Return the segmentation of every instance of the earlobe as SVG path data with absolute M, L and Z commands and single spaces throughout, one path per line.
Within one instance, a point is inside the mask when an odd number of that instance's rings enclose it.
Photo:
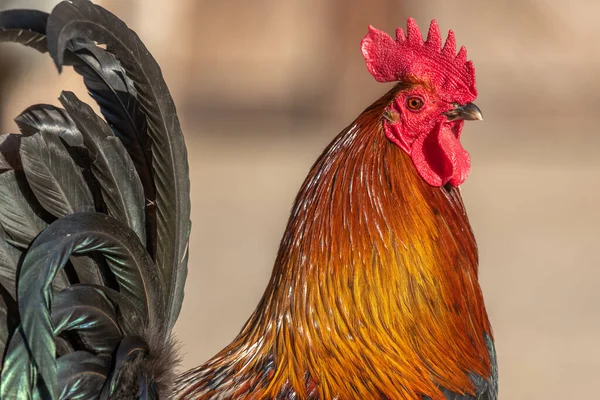
M 408 143 L 403 137 L 402 132 L 402 124 L 398 123 L 399 119 L 395 124 L 389 123 L 384 123 L 384 129 L 386 137 L 393 143 L 398 146 L 398 147 L 409 155 L 411 154 L 411 147 Z M 397 112 L 398 118 L 400 115 Z
M 389 109 L 384 112 L 383 118 L 392 124 L 395 124 L 399 122 L 401 117 L 400 113 L 392 109 Z

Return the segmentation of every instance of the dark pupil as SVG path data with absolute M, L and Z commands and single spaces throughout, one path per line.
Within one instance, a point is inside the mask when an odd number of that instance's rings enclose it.
M 420 107 L 420 100 L 418 99 L 410 99 L 409 104 L 409 106 L 413 109 L 415 109 Z

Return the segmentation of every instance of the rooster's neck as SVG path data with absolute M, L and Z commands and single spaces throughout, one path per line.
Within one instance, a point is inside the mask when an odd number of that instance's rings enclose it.
M 238 337 L 232 344 L 201 369 L 206 388 L 213 381 L 227 382 L 232 398 L 243 398 L 242 393 L 252 393 L 251 398 L 273 398 L 287 391 L 309 398 L 311 394 L 324 398 L 373 398 L 375 392 L 390 398 L 419 398 L 422 394 L 438 399 L 437 385 L 461 394 L 472 390 L 468 372 L 488 376 L 490 366 L 484 337 L 490 330 L 477 278 L 477 250 L 458 189 L 432 188 L 418 176 L 409 157 L 386 138 L 382 131 L 383 99 L 365 112 L 329 146 L 313 167 L 296 200 L 286 232 L 283 238 L 270 283 L 259 306 Z

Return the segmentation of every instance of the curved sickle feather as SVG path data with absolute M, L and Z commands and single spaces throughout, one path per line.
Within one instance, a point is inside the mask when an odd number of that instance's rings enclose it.
M 114 137 L 105 123 L 88 108 L 82 106 L 81 102 L 71 92 L 66 92 L 61 99 L 69 104 L 71 112 L 84 129 L 83 134 L 66 110 L 47 104 L 39 104 L 31 106 L 14 119 L 22 133 L 33 139 L 41 133 L 50 150 L 60 144 L 51 147 L 48 137 L 57 143 L 59 136 L 69 150 L 54 155 L 36 148 L 38 154 L 28 158 L 40 165 L 45 158 L 55 159 L 68 158 L 67 163 L 80 167 L 91 168 L 99 182 L 91 186 L 102 189 L 97 192 L 103 191 L 105 201 L 109 207 L 109 213 L 118 219 L 125 219 L 143 241 L 145 236 L 144 195 L 129 158 L 116 139 L 106 139 Z M 70 171 L 67 175 L 77 175 L 70 179 L 60 176 L 54 179 L 49 173 L 37 180 L 40 185 L 48 185 L 47 180 L 60 182 L 58 178 L 69 182 L 68 187 L 60 188 L 62 192 L 87 190 L 81 188 L 82 184 L 79 171 Z M 58 217 L 77 212 L 91 211 L 70 205 L 69 196 L 63 194 L 64 199 L 58 202 L 58 207 L 69 209 L 54 214 Z M 56 170 L 56 165 L 61 163 L 57 161 L 45 164 L 52 164 L 47 170 Z M 96 201 L 100 203 L 98 196 L 95 192 Z M 112 156 L 104 153 L 114 151 Z M 90 161 L 90 156 L 96 158 Z M 23 153 L 23 144 L 20 151 Z M 74 185 L 76 189 L 69 188 Z
M 148 318 L 148 314 L 142 314 L 136 306 L 128 297 L 121 293 L 108 287 L 90 284 L 76 284 L 68 288 L 69 290 L 80 292 L 85 299 L 87 295 L 91 299 L 95 298 L 103 302 L 109 302 L 115 307 L 116 317 L 116 322 L 124 337 L 131 335 L 143 336 L 145 332 L 145 328 Z M 55 324 L 55 334 L 59 334 L 56 332 L 57 324 Z M 53 310 L 56 305 L 57 304 L 53 304 Z
M 156 191 L 156 237 L 155 260 L 162 272 L 169 291 L 169 327 L 173 326 L 181 308 L 185 278 L 187 274 L 187 250 L 190 228 L 189 176 L 186 149 L 174 103 L 164 80 L 159 66 L 136 34 L 128 28 L 126 24 L 112 14 L 86 0 L 72 0 L 63 2 L 56 6 L 48 20 L 47 32 L 49 51 L 60 71 L 64 61 L 64 57 L 69 41 L 78 38 L 90 39 L 107 45 L 107 51 L 113 54 L 120 62 L 129 77 L 133 82 L 140 99 L 144 99 L 141 108 L 147 118 L 148 127 L 147 131 L 151 141 L 152 161 Z
M 37 372 L 36 366 L 31 364 L 30 353 L 25 343 L 22 327 L 19 326 L 14 332 L 8 345 L 4 358 L 1 372 L 0 389 L 0 398 L 5 399 L 21 399 L 30 400 L 35 383 L 35 379 Z
M 146 133 L 147 126 L 146 117 L 142 111 L 136 90 L 119 61 L 111 54 L 89 41 L 73 40 L 68 45 L 68 56 L 66 62 L 73 65 L 75 71 L 83 77 L 84 83 L 89 93 L 99 106 L 102 114 L 115 134 L 123 143 L 134 163 L 143 186 L 146 198 L 153 203 L 156 197 L 153 179 L 151 154 L 146 150 L 150 147 L 148 135 Z
M 77 351 L 61 357 L 57 361 L 58 373 L 59 399 L 80 400 L 86 400 L 97 396 L 104 384 L 108 376 L 111 360 L 109 356 L 95 356 L 90 353 L 82 351 Z
M 85 286 L 75 285 L 62 290 L 54 296 L 52 307 L 52 321 L 55 337 L 64 331 L 76 331 L 90 350 L 96 353 L 112 353 L 122 338 L 122 333 L 119 324 L 116 306 L 101 292 Z
M 122 350 L 121 335 L 117 338 L 115 333 L 106 337 L 107 329 L 98 329 L 98 325 L 111 323 L 119 328 L 124 336 L 133 335 L 142 335 L 146 324 L 147 316 L 142 314 L 128 298 L 119 292 L 103 286 L 79 284 L 66 288 L 55 297 L 52 307 L 52 317 L 55 337 L 67 328 L 80 332 L 92 329 L 91 335 L 99 336 L 90 343 L 90 337 L 83 337 L 87 344 L 97 343 L 101 346 L 92 346 L 95 352 L 106 351 L 112 352 L 117 343 Z M 19 326 L 11 339 L 6 354 L 4 367 L 2 371 L 0 389 L 0 398 L 11 398 L 8 396 L 23 396 L 28 395 L 36 381 L 37 368 L 33 364 Z M 57 365 L 58 375 L 58 391 L 62 393 L 72 393 L 64 387 L 80 387 L 75 392 L 88 393 L 71 377 L 65 375 L 61 368 L 60 360 L 68 355 L 59 358 Z M 118 350 L 116 356 L 115 364 L 119 365 L 122 351 Z M 37 391 L 44 389 L 38 384 L 33 394 L 42 395 Z M 94 386 L 96 394 L 100 392 L 104 382 L 99 386 Z M 87 381 L 86 374 L 90 371 L 82 370 L 83 379 Z M 89 312 L 89 308 L 94 308 L 94 312 Z M 109 376 L 107 371 L 104 381 Z M 125 343 L 130 343 L 126 338 Z M 80 397 L 84 399 L 89 397 Z
M 136 233 L 141 241 L 145 244 L 145 201 L 142 186 L 131 159 L 120 141 L 113 133 L 108 125 L 86 104 L 82 102 L 71 92 L 63 92 L 59 99 L 74 122 L 84 139 L 85 145 L 93 156 L 92 172 L 100 184 L 103 198 L 108 208 L 108 213 L 112 216 L 127 223 Z
M 42 53 L 47 52 L 46 35 L 45 36 L 47 20 L 50 14 L 44 12 L 33 10 L 7 10 L 0 13 L 0 42 L 16 42 L 35 49 Z
M 162 277 L 134 232 L 122 223 L 107 215 L 98 213 L 80 213 L 67 216 L 56 221 L 38 236 L 27 253 L 22 265 L 18 281 L 18 300 L 22 330 L 27 344 L 52 399 L 56 398 L 57 371 L 53 330 L 50 312 L 52 297 L 51 283 L 55 275 L 64 265 L 71 254 L 83 254 L 96 251 L 103 254 L 111 271 L 115 276 L 120 292 L 133 301 L 137 309 L 147 314 L 149 323 L 164 320 L 164 303 Z
M 67 44 L 66 58 L 65 63 L 73 66 L 76 72 L 83 76 L 85 85 L 93 98 L 100 106 L 102 113 L 120 139 L 121 139 L 135 163 L 147 196 L 152 202 L 155 198 L 155 189 L 152 180 L 151 157 L 146 150 L 147 140 L 145 133 L 146 125 L 146 118 L 140 108 L 132 82 L 127 77 L 125 72 L 113 55 L 96 46 L 90 40 L 74 40 Z M 0 42 L 16 42 L 35 49 L 43 53 L 47 52 L 46 28 L 49 14 L 35 10 L 9 10 L 0 12 Z
M 115 16 L 87 1 L 75 0 L 58 4 L 50 17 L 45 13 L 28 10 L 13 10 L 0 13 L 0 41 L 15 41 L 45 52 L 47 45 L 44 33 L 48 34 L 48 45 L 59 68 L 64 64 L 73 65 L 83 77 L 89 90 L 101 106 L 105 97 L 117 98 L 126 110 L 123 114 L 115 114 L 116 108 L 101 107 L 105 117 L 112 123 L 134 161 L 148 198 L 156 204 L 156 221 L 150 220 L 151 225 L 156 224 L 156 233 L 150 239 L 155 261 L 161 269 L 170 294 L 169 327 L 173 326 L 180 311 L 187 269 L 188 241 L 190 229 L 189 178 L 185 146 L 174 104 L 157 64 L 136 34 Z M 106 43 L 109 49 L 123 65 L 122 69 L 129 78 L 125 77 L 119 83 L 120 66 L 116 72 L 103 71 L 94 61 L 112 56 L 87 41 L 70 41 L 81 36 Z M 141 132 L 145 126 L 139 124 L 144 113 L 147 119 L 147 129 L 152 145 L 152 168 L 154 172 L 154 187 L 149 182 L 147 169 L 150 163 L 142 157 L 148 152 L 139 151 L 139 143 L 145 140 Z M 148 99 L 142 103 L 131 101 L 134 94 L 129 86 L 127 96 L 116 87 L 123 84 L 130 86 L 129 77 L 140 98 Z

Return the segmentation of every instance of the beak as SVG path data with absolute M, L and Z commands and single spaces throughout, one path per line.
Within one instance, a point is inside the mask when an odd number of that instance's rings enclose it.
M 483 116 L 481 111 L 474 103 L 468 103 L 463 106 L 458 106 L 451 110 L 444 113 L 450 121 L 457 120 L 483 120 Z

